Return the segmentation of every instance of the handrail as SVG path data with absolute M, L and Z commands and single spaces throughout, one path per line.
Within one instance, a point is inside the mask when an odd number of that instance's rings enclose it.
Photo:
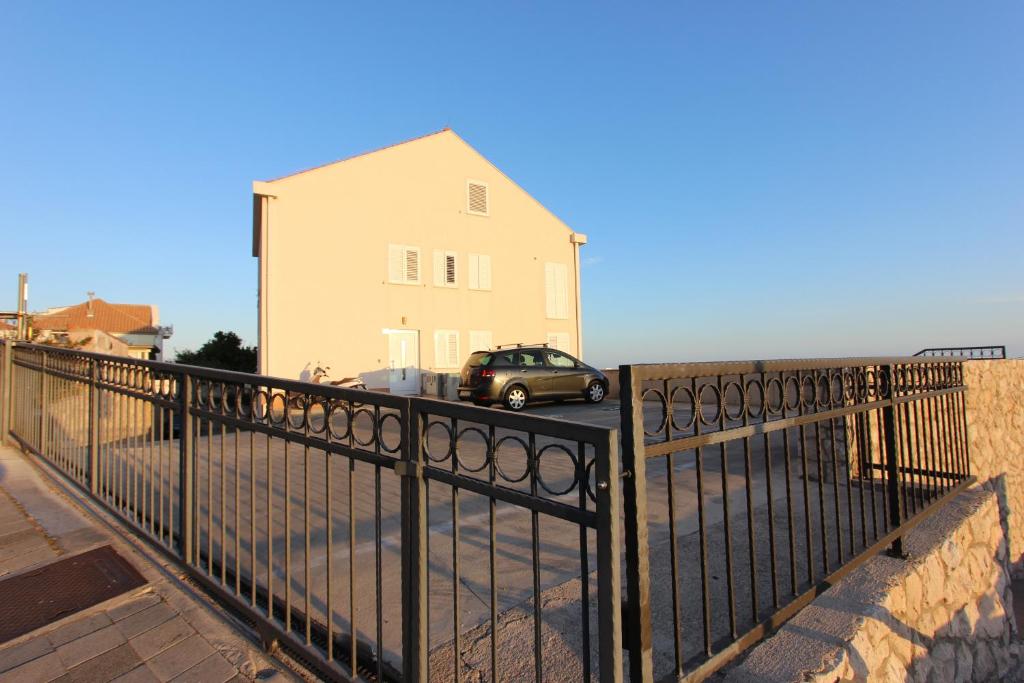
M 1006 359 L 1006 349 L 1005 345 L 990 345 L 985 346 L 941 347 L 927 348 L 921 350 L 914 354 L 915 357 L 960 357 L 964 359 Z

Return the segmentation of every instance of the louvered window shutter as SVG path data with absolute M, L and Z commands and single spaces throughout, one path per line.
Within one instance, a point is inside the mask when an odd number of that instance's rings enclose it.
M 419 249 L 406 247 L 405 252 L 405 282 L 416 283 L 420 281 L 419 266 L 419 262 L 420 254 Z
M 448 362 L 447 367 L 454 368 L 459 366 L 459 353 L 458 342 L 459 340 L 457 331 L 449 333 L 447 342 Z
M 486 215 L 489 213 L 489 205 L 488 188 L 486 184 L 473 182 L 468 182 L 468 211 L 471 213 Z
M 456 267 L 456 254 L 453 252 L 449 252 L 444 255 L 445 265 L 445 284 L 452 286 L 457 286 Z

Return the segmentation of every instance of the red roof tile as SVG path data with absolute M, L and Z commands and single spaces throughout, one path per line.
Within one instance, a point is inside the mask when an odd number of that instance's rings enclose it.
M 51 314 L 37 315 L 32 317 L 32 328 L 38 330 L 71 331 L 81 329 L 96 329 L 110 333 L 133 334 L 155 334 L 159 329 L 153 324 L 152 307 L 147 305 L 127 304 L 113 304 L 97 298 L 90 301 L 71 306 Z

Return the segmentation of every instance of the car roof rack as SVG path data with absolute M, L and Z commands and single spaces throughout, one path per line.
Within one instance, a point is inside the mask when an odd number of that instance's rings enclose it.
M 518 343 L 513 343 L 495 346 L 495 350 L 500 350 L 510 348 L 539 347 L 547 348 L 549 346 L 547 342 L 541 343 L 528 343 L 516 342 Z

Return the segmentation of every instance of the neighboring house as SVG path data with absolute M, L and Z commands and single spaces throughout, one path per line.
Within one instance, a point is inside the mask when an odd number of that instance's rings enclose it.
M 0 320 L 0 339 L 15 339 L 17 335 L 17 328 L 15 324 L 8 323 L 6 320 Z
M 109 303 L 101 299 L 92 297 L 87 301 L 76 305 L 49 309 L 42 313 L 33 314 L 31 320 L 32 336 L 34 340 L 42 342 L 67 342 L 91 350 L 143 359 L 162 360 L 164 341 L 172 335 L 173 327 L 160 325 L 157 307 L 153 305 L 121 304 Z
M 577 356 L 581 353 L 579 247 L 587 242 L 448 128 L 426 136 L 271 181 L 253 183 L 253 255 L 259 258 L 259 372 L 275 376 L 308 379 L 317 365 L 331 367 L 329 379 L 360 375 L 368 386 L 405 394 L 420 391 L 420 372 L 456 373 L 472 351 L 510 343 L 548 343 Z

